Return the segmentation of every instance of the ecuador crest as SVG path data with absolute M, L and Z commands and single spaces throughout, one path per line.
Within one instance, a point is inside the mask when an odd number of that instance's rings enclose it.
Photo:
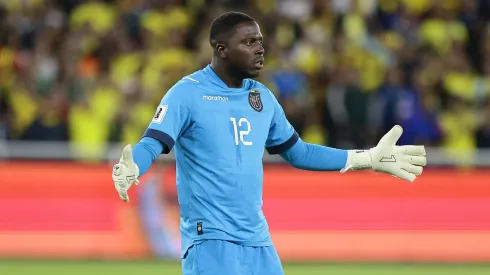
M 250 106 L 255 110 L 260 113 L 263 109 L 263 105 L 261 101 L 260 92 L 261 91 L 255 90 L 251 90 L 248 97 Z

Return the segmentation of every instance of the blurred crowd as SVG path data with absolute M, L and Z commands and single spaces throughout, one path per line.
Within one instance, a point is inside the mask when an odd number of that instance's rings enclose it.
M 363 148 L 374 145 L 379 138 L 395 124 L 403 125 L 405 131 L 399 144 L 421 144 L 441 147 L 458 152 L 490 147 L 490 1 L 478 0 L 131 0 L 0 0 L 0 139 L 48 141 L 68 140 L 86 144 L 79 149 L 87 153 L 98 153 L 109 142 L 137 143 L 154 113 L 155 108 L 167 89 L 186 74 L 202 68 L 209 63 L 212 52 L 208 42 L 208 27 L 217 15 L 229 10 L 242 11 L 252 16 L 260 23 L 265 40 L 266 65 L 259 79 L 276 94 L 292 124 L 306 141 L 342 148 Z

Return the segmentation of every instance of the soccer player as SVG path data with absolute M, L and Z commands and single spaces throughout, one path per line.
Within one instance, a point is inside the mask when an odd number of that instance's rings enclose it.
M 420 175 L 426 163 L 424 146 L 397 146 L 396 142 L 402 133 L 402 127 L 396 126 L 383 136 L 375 148 L 364 150 L 344 150 L 306 143 L 300 138 L 286 118 L 281 106 L 268 88 L 253 79 L 259 75 L 264 63 L 264 51 L 260 29 L 256 21 L 245 13 L 227 12 L 216 18 L 211 25 L 209 39 L 213 52 L 211 64 L 202 69 L 182 78 L 165 94 L 141 140 L 132 148 L 128 144 L 123 150 L 120 162 L 113 167 L 113 179 L 117 192 L 122 200 L 129 202 L 127 191 L 145 173 L 160 154 L 167 154 L 174 148 L 176 161 L 178 200 L 180 206 L 181 254 L 183 275 L 201 274 L 226 275 L 244 274 L 265 275 L 283 274 L 281 262 L 272 242 L 267 222 L 262 211 L 263 158 L 264 148 L 271 154 L 279 154 L 286 162 L 299 169 L 319 171 L 342 171 L 368 169 L 385 173 L 412 182 Z

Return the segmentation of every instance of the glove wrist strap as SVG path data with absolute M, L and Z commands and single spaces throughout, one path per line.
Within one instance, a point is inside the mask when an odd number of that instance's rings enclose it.
M 346 163 L 345 167 L 339 172 L 343 173 L 349 170 L 361 170 L 368 169 L 372 168 L 372 164 L 371 155 L 369 150 L 347 150 L 348 154 Z

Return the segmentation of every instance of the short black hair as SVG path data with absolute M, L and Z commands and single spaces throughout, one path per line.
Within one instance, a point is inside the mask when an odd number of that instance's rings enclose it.
M 222 14 L 213 20 L 210 29 L 209 36 L 209 40 L 210 44 L 214 47 L 217 42 L 223 38 L 219 36 L 228 35 L 237 25 L 246 22 L 255 22 L 256 20 L 250 16 L 244 13 L 232 11 Z

